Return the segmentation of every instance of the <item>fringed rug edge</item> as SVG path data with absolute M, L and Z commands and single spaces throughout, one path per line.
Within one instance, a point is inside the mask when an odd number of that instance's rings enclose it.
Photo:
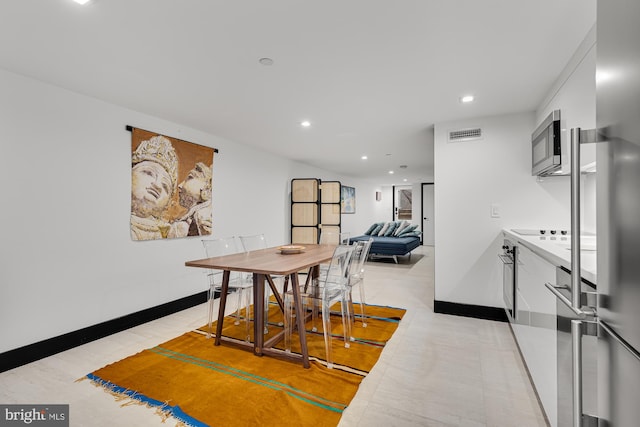
M 76 381 L 81 381 L 87 379 L 94 385 L 103 389 L 112 395 L 118 401 L 127 400 L 120 406 L 127 406 L 133 404 L 138 404 L 157 409 L 155 413 L 162 418 L 162 422 L 171 417 L 178 421 L 177 427 L 208 427 L 210 426 L 190 416 L 181 409 L 178 405 L 172 406 L 166 402 L 162 402 L 145 395 L 129 389 L 124 388 L 90 373 Z

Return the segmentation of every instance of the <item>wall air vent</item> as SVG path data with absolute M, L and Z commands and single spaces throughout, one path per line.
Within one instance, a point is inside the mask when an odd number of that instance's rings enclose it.
M 449 133 L 448 142 L 460 142 L 478 140 L 482 139 L 482 128 L 473 128 L 471 129 L 467 129 L 451 131 Z

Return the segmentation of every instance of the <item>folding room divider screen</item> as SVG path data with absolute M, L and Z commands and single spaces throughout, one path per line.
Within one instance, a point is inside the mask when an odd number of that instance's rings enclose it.
M 337 181 L 322 181 L 316 178 L 304 178 L 302 179 L 292 179 L 291 184 L 291 243 L 318 243 L 321 231 L 331 232 L 338 236 L 341 230 L 341 183 Z

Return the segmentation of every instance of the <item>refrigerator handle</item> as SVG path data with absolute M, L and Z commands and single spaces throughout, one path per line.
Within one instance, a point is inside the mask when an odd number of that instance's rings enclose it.
M 559 292 L 559 289 L 567 289 L 563 286 L 556 286 L 548 282 L 543 285 L 548 289 L 562 302 L 569 308 L 578 316 L 581 318 L 585 318 L 588 316 L 595 316 L 596 314 L 595 310 L 588 308 L 584 310 L 580 308 L 574 308 L 572 301 Z
M 573 395 L 573 427 L 582 427 L 582 416 L 583 412 L 582 397 L 582 321 L 578 320 L 571 320 L 572 355 Z
M 582 338 L 582 322 L 579 320 L 571 320 L 572 353 L 573 383 L 573 427 L 582 427 L 582 373 L 582 348 L 581 344 Z
M 581 245 L 580 241 L 581 231 L 580 202 L 580 144 L 595 143 L 606 142 L 606 135 L 599 129 L 582 130 L 581 128 L 571 128 L 571 149 L 570 164 L 571 186 L 571 307 L 573 311 L 580 311 L 581 303 Z
M 573 319 L 571 323 L 572 357 L 572 375 L 573 379 L 572 384 L 573 414 L 573 427 L 596 427 L 600 426 L 598 418 L 588 414 L 583 414 L 583 393 L 582 382 L 583 384 L 582 369 L 583 362 L 582 353 L 582 340 L 585 333 L 588 335 L 597 335 L 597 321 L 584 321 Z
M 581 128 L 571 128 L 571 166 L 570 170 L 571 176 L 571 307 L 573 311 L 580 310 L 581 306 L 580 296 L 581 294 L 581 260 L 580 253 L 581 249 L 580 244 L 581 228 L 580 205 L 580 144 Z

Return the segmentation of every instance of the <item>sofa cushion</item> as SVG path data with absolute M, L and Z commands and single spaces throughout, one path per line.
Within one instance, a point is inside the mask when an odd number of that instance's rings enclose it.
M 384 224 L 385 223 L 376 223 L 374 228 L 370 233 L 371 236 L 377 236 L 379 232 L 382 228 Z
M 364 235 L 371 235 L 372 231 L 381 223 L 373 223 L 364 233 Z
M 378 233 L 378 236 L 384 236 L 387 230 L 389 229 L 391 222 L 385 222 L 383 226 Z
M 418 226 L 414 224 L 407 227 L 399 233 L 397 237 L 401 237 L 405 236 L 405 235 L 415 231 Z
M 374 234 L 377 236 L 384 235 L 384 233 L 388 227 L 388 223 L 386 221 L 380 229 L 379 229 L 377 234 Z
M 420 231 L 410 231 L 412 232 L 403 233 L 400 237 L 400 238 L 409 237 L 418 237 L 423 233 Z
M 411 225 L 407 220 L 402 220 L 396 229 L 394 233 L 394 236 L 398 236 L 405 228 Z
M 393 235 L 399 224 L 398 222 L 394 221 L 392 221 L 389 226 L 387 230 L 384 234 L 385 237 L 388 237 L 393 236 Z

